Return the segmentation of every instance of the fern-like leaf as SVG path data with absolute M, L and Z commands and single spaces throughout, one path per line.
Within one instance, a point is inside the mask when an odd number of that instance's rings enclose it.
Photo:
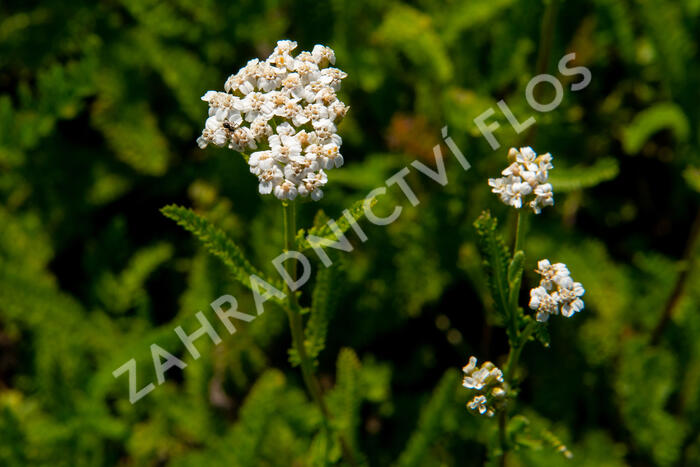
M 307 236 L 310 235 L 335 241 L 337 238 L 335 233 L 328 223 L 330 219 L 321 209 L 317 214 L 314 220 L 314 225 L 307 231 L 300 229 L 297 235 L 296 242 L 300 251 L 310 250 L 313 246 L 307 241 Z M 364 206 L 365 200 L 358 200 L 348 210 L 352 222 L 343 214 L 335 220 L 338 229 L 343 233 L 349 229 L 353 223 L 357 222 L 365 215 Z M 375 197 L 369 201 L 369 207 L 373 207 L 377 201 Z
M 307 352 L 310 358 L 314 359 L 318 356 L 325 346 L 326 337 L 328 325 L 336 306 L 338 296 L 337 279 L 340 273 L 340 269 L 335 262 L 332 267 L 320 269 L 317 275 L 316 282 L 312 295 L 312 302 L 309 320 L 306 327 L 306 338 Z
M 337 359 L 336 376 L 336 385 L 328 397 L 329 407 L 334 416 L 334 427 L 348 443 L 348 447 L 356 458 L 361 458 L 357 448 L 357 432 L 360 421 L 360 407 L 362 400 L 361 371 L 361 364 L 354 351 L 349 348 L 342 348 Z
M 420 466 L 428 455 L 430 447 L 441 434 L 446 411 L 456 409 L 453 405 L 455 392 L 455 388 L 459 386 L 459 378 L 456 370 L 450 369 L 444 374 L 433 393 L 430 399 L 421 412 L 417 427 L 411 436 L 405 449 L 398 459 L 397 465 L 403 467 Z
M 251 288 L 250 276 L 255 275 L 263 279 L 277 288 L 282 289 L 281 281 L 267 278 L 248 261 L 239 247 L 222 231 L 212 224 L 206 219 L 187 208 L 175 205 L 169 205 L 160 210 L 167 217 L 173 220 L 196 236 L 210 253 L 220 258 L 233 274 L 234 278 L 246 287 Z
M 513 321 L 508 319 L 510 313 L 508 267 L 510 261 L 508 248 L 500 235 L 496 233 L 497 220 L 491 216 L 490 212 L 484 211 L 474 223 L 478 236 L 478 246 L 483 259 L 483 264 L 487 274 L 489 288 L 493 298 L 496 309 L 506 324 Z M 513 329 L 508 329 L 509 339 L 514 342 L 516 336 Z

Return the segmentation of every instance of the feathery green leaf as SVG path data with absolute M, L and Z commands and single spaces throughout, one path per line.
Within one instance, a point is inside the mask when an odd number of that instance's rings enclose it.
M 241 250 L 227 235 L 204 218 L 195 213 L 191 209 L 175 205 L 168 205 L 160 210 L 163 214 L 194 234 L 203 244 L 210 253 L 220 258 L 228 267 L 236 280 L 250 289 L 250 275 L 256 275 L 281 290 L 282 286 L 280 281 L 267 278 L 248 261 Z
M 549 181 L 552 185 L 554 192 L 567 192 L 592 187 L 604 182 L 616 178 L 619 172 L 619 165 L 616 159 L 610 158 L 603 158 L 598 160 L 591 166 L 586 167 L 578 166 L 567 168 L 563 168 L 559 167 L 549 172 Z

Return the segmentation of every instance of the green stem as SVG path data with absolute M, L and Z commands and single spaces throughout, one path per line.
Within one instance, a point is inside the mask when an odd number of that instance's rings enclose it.
M 323 399 L 318 381 L 313 373 L 313 365 L 306 352 L 304 340 L 304 334 L 302 318 L 299 309 L 296 293 L 290 290 L 288 285 L 285 285 L 289 301 L 287 311 L 293 343 L 298 355 L 304 381 L 312 397 L 319 407 L 325 419 L 328 414 L 328 410 Z M 292 250 L 296 230 L 295 207 L 293 203 L 286 203 L 283 205 L 284 213 L 284 252 Z M 296 263 L 293 261 L 285 261 L 285 268 L 292 280 L 296 280 Z
M 499 465 L 502 467 L 505 467 L 506 463 L 507 444 L 506 439 L 507 419 L 507 415 L 506 410 L 502 410 L 499 414 L 498 418 L 499 438 L 499 442 L 501 450 L 501 453 Z
M 525 345 L 534 331 L 536 325 L 536 321 L 530 321 L 526 327 L 519 333 L 516 345 L 511 346 L 508 358 L 503 370 L 505 386 L 509 392 L 515 387 L 513 380 L 513 375 L 518 363 L 520 356 Z M 507 407 L 504 407 L 499 414 L 498 424 L 499 440 L 501 451 L 500 461 L 499 463 L 502 467 L 506 465 L 506 456 L 508 449 L 506 438 L 507 421 L 508 421 Z
M 534 331 L 536 326 L 536 321 L 531 320 L 518 336 L 518 342 L 516 346 L 511 348 L 508 359 L 504 368 L 504 380 L 511 386 L 513 386 L 512 382 L 513 374 L 517 366 L 520 356 L 525 345 Z
M 521 211 L 517 209 L 516 219 L 516 223 L 514 240 L 513 255 L 518 251 L 522 243 L 521 237 L 523 229 L 522 225 L 521 216 Z
M 326 433 L 330 434 L 330 423 L 331 415 L 323 397 L 320 384 L 314 373 L 314 366 L 306 351 L 302 317 L 296 293 L 290 290 L 289 285 L 285 285 L 288 296 L 288 305 L 285 310 L 288 316 L 292 338 L 292 342 L 299 358 L 304 382 L 309 393 L 321 412 L 324 426 Z M 296 218 L 295 205 L 292 201 L 283 205 L 284 241 L 284 251 L 290 251 L 294 248 L 296 233 Z M 349 445 L 343 436 L 339 433 L 341 448 L 346 459 L 353 466 L 357 465 Z M 295 261 L 285 261 L 285 269 L 294 282 L 297 278 Z
M 541 25 L 536 66 L 536 75 L 546 73 L 549 63 L 554 35 L 558 0 L 548 0 Z M 531 321 L 517 336 L 515 345 L 511 342 L 510 352 L 504 370 L 504 379 L 508 392 L 513 385 L 513 375 L 518 363 L 523 348 L 536 326 L 536 321 Z M 500 465 L 505 467 L 506 463 L 507 443 L 506 439 L 507 417 L 507 406 L 499 414 L 499 437 L 501 450 Z M 514 239 L 513 256 L 522 245 L 522 238 L 524 234 L 524 228 L 522 224 L 521 213 L 518 209 L 517 215 Z M 524 138 L 525 144 L 531 146 L 536 136 L 537 125 L 534 125 Z M 516 310 L 512 308 L 509 326 L 517 326 L 515 320 L 517 315 Z M 542 86 L 535 89 L 535 98 L 538 102 Z

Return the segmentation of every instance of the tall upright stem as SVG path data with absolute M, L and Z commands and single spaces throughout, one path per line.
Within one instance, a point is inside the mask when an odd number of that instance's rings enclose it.
M 331 415 L 323 397 L 320 384 L 314 373 L 313 365 L 306 352 L 302 317 L 296 294 L 285 284 L 288 300 L 288 306 L 284 309 L 287 313 L 292 337 L 292 344 L 298 355 L 305 385 L 309 393 L 321 412 L 324 428 L 330 437 L 330 421 Z M 284 245 L 284 252 L 293 250 L 295 246 L 296 228 L 296 217 L 295 206 L 293 202 L 283 203 Z M 357 465 L 351 448 L 341 433 L 339 433 L 340 444 L 345 458 L 351 466 Z M 285 268 L 292 281 L 297 281 L 296 261 L 285 261 Z
M 536 66 L 536 75 L 546 73 L 549 63 L 554 35 L 557 12 L 557 0 L 546 0 L 546 7 L 541 25 Z M 532 320 L 522 331 L 518 333 L 515 346 L 511 345 L 507 362 L 504 368 L 504 380 L 507 386 L 511 386 L 514 372 L 523 348 L 535 328 L 536 323 Z M 508 448 L 506 437 L 507 421 L 507 407 L 499 413 L 499 439 L 501 450 L 501 455 L 499 463 L 502 467 L 506 466 L 506 456 Z M 516 222 L 513 255 L 522 247 L 523 227 L 520 210 L 518 210 Z M 535 138 L 537 125 L 534 125 L 526 136 L 525 141 L 527 145 L 532 145 Z M 540 87 L 535 88 L 535 98 L 539 103 Z M 514 309 L 508 318 L 515 320 L 516 314 Z
M 304 335 L 302 318 L 299 309 L 296 293 L 291 290 L 288 285 L 285 285 L 289 301 L 287 310 L 292 337 L 293 345 L 298 355 L 304 381 L 310 394 L 319 407 L 324 417 L 327 417 L 328 411 L 321 393 L 320 386 L 313 372 L 313 366 L 307 355 L 304 340 Z M 295 207 L 293 203 L 286 203 L 283 205 L 284 219 L 284 251 L 292 251 L 294 240 L 296 233 L 296 218 Z M 296 262 L 292 261 L 285 261 L 285 267 L 287 272 L 294 282 L 297 276 L 296 271 Z

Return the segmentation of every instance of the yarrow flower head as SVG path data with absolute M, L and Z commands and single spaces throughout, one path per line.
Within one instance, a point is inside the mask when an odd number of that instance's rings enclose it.
M 573 281 L 567 267 L 562 263 L 551 264 L 549 260 L 543 259 L 538 262 L 538 268 L 536 272 L 542 276 L 538 287 L 531 289 L 529 307 L 537 312 L 535 316 L 537 321 L 544 322 L 548 320 L 550 315 L 558 315 L 560 311 L 563 316 L 569 318 L 584 308 L 584 302 L 580 297 L 586 292 L 581 283 Z
M 467 365 L 462 369 L 465 374 L 463 381 L 463 387 L 476 391 L 474 398 L 467 404 L 467 408 L 482 415 L 492 417 L 497 409 L 497 404 L 505 399 L 506 392 L 503 386 L 504 381 L 502 371 L 489 361 L 483 363 L 481 367 L 477 367 L 477 357 L 471 356 Z
M 553 206 L 554 202 L 552 187 L 548 180 L 548 171 L 553 167 L 551 154 L 547 153 L 538 156 L 530 146 L 518 149 L 514 148 L 509 149 L 508 158 L 512 163 L 502 172 L 503 177 L 489 179 L 488 183 L 492 188 L 492 192 L 498 194 L 504 203 L 519 209 L 527 202 L 535 214 L 539 214 L 543 206 Z M 528 203 L 526 197 L 532 198 Z
M 328 66 L 336 63 L 333 49 L 317 44 L 310 53 L 305 51 L 291 56 L 298 44 L 292 40 L 279 41 L 270 56 L 265 60 L 254 59 L 227 80 L 224 86 L 225 92 L 208 91 L 201 99 L 209 104 L 209 117 L 197 142 L 202 149 L 211 144 L 247 154 L 250 171 L 258 177 L 260 194 L 272 194 L 282 200 L 292 200 L 298 195 L 318 200 L 323 196 L 322 188 L 327 182 L 326 170 L 342 167 L 344 160 L 339 150 L 343 141 L 337 133 L 337 126 L 350 108 L 336 97 L 343 79 L 348 75 L 341 70 Z

